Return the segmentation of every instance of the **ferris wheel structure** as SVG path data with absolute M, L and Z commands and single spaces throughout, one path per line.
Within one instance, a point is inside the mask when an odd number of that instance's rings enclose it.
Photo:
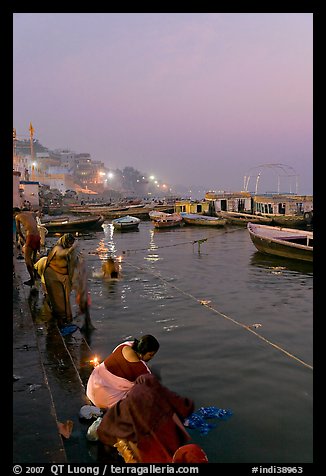
M 258 186 L 263 173 L 267 171 L 272 171 L 276 175 L 277 183 L 277 194 L 281 194 L 281 186 L 284 186 L 285 183 L 289 188 L 288 193 L 298 194 L 299 177 L 294 168 L 288 165 L 284 164 L 278 164 L 273 163 L 269 164 L 262 164 L 252 168 L 248 172 L 248 174 L 244 176 L 244 191 L 249 192 L 249 187 L 250 179 L 255 179 L 255 187 L 254 194 L 257 195 L 258 191 Z

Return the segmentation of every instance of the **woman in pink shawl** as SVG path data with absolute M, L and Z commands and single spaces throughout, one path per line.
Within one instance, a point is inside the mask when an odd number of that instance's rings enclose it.
M 94 405 L 100 408 L 109 408 L 127 395 L 139 375 L 152 373 L 146 363 L 153 358 L 159 348 L 159 344 L 155 337 L 151 335 L 144 335 L 139 340 L 134 338 L 134 341 L 128 341 L 118 345 L 106 359 L 99 365 L 94 368 L 88 380 L 86 393 L 88 397 Z
M 98 440 L 108 447 L 116 446 L 119 450 L 119 443 L 123 443 L 133 449 L 134 461 L 141 463 L 165 463 L 172 462 L 174 454 L 179 447 L 189 442 L 190 437 L 181 422 L 194 411 L 194 404 L 192 400 L 182 397 L 163 386 L 153 374 L 148 374 L 138 377 L 133 387 L 124 398 L 111 408 L 107 410 L 97 430 Z

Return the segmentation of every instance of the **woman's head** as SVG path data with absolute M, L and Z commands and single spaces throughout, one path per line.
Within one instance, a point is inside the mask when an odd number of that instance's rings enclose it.
M 146 362 L 152 359 L 154 355 L 155 355 L 159 348 L 159 343 L 155 337 L 151 335 L 143 335 L 139 340 L 135 339 L 133 344 L 132 347 L 135 351 L 140 357 L 140 358 Z
M 69 248 L 74 244 L 75 240 L 74 236 L 70 233 L 66 233 L 58 240 L 58 244 L 59 244 L 64 248 Z

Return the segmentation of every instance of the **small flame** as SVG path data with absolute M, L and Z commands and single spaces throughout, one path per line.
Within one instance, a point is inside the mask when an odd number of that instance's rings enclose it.
M 98 357 L 96 356 L 94 356 L 93 359 L 92 358 L 89 362 L 94 366 L 92 367 L 97 367 L 100 363 Z

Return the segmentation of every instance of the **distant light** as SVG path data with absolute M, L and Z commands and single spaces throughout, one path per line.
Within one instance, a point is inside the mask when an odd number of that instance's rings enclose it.
M 149 178 L 151 179 L 149 180 L 154 180 L 155 178 L 154 174 L 153 176 L 152 174 Z

